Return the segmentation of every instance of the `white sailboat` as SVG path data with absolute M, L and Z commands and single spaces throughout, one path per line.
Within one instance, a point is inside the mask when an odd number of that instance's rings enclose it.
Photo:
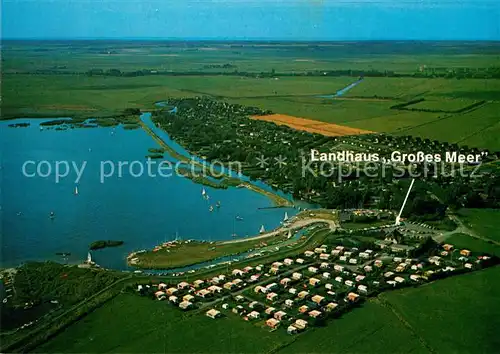
M 286 211 L 284 217 L 283 221 L 287 221 L 289 218 L 287 213 Z
M 78 188 L 79 187 L 75 186 L 74 194 L 77 195 L 79 194 Z
M 210 206 L 209 209 L 210 212 L 213 212 L 214 209 L 213 206 Z
M 289 240 L 292 236 L 291 230 L 289 230 L 288 233 L 287 237 Z
M 206 191 L 204 187 L 202 189 L 202 196 L 205 196 L 206 195 Z
M 259 232 L 262 233 L 266 232 L 265 231 L 264 225 L 262 225 Z

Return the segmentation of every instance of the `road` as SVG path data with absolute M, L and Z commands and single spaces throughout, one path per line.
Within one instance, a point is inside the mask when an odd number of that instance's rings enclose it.
M 320 223 L 325 223 L 329 225 L 330 230 L 334 231 L 335 229 L 339 227 L 338 223 L 332 220 L 317 218 L 309 218 L 307 219 L 300 219 L 293 221 L 291 225 L 286 227 L 281 227 L 273 231 L 262 234 L 261 235 L 248 238 L 225 241 L 220 244 L 231 244 L 251 241 L 270 237 L 278 235 L 285 232 L 291 231 L 305 227 L 313 224 Z

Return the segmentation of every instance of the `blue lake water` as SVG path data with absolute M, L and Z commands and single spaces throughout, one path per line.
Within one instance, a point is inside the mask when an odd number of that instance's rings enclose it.
M 29 260 L 61 260 L 57 252 L 72 252 L 68 262 L 80 262 L 86 258 L 89 244 L 95 240 L 125 240 L 124 246 L 93 251 L 93 259 L 104 268 L 127 269 L 125 258 L 129 252 L 152 247 L 166 240 L 172 240 L 177 235 L 183 239 L 210 240 L 228 240 L 234 232 L 240 237 L 257 235 L 261 224 L 268 230 L 278 227 L 286 210 L 290 216 L 296 214 L 296 209 L 258 209 L 273 206 L 268 198 L 245 188 L 216 189 L 204 187 L 210 196 L 210 202 L 201 197 L 202 186 L 180 176 L 161 177 L 153 167 L 156 177 L 148 176 L 147 172 L 136 178 L 132 174 L 138 174 L 141 165 L 146 168 L 147 149 L 159 146 L 143 129 L 127 130 L 120 128 L 84 128 L 61 131 L 39 128 L 40 119 L 24 119 L 0 123 L 1 159 L 1 208 L 0 213 L 1 231 L 1 266 L 13 266 Z M 25 177 L 21 168 L 26 161 L 39 162 L 43 160 L 48 161 L 54 169 L 56 161 L 74 162 L 81 169 L 82 163 L 87 162 L 78 186 L 78 195 L 74 194 L 76 174 L 73 170 L 56 184 L 54 173 L 46 177 Z M 103 161 L 107 173 L 114 165 L 115 173 L 101 184 L 101 165 Z M 7 128 L 13 122 L 31 122 L 28 128 Z M 137 160 L 132 171 L 125 164 L 120 175 L 118 165 L 120 161 L 130 163 Z M 210 212 L 208 207 L 217 201 L 221 201 L 221 207 Z M 37 170 L 31 165 L 26 169 L 29 174 Z M 51 211 L 55 212 L 55 219 L 48 218 Z M 235 215 L 239 215 L 245 220 L 235 221 Z M 165 160 L 173 160 L 171 156 L 165 155 Z M 149 119 L 149 115 L 142 115 L 145 120 Z M 175 148 L 185 152 L 179 145 Z M 169 139 L 164 132 L 162 138 Z

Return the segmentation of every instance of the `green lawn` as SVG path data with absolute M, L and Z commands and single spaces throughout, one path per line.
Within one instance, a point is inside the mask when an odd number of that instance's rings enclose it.
M 232 316 L 215 320 L 209 318 L 202 314 L 183 313 L 179 310 L 170 306 L 167 302 L 160 302 L 130 294 L 122 294 L 69 328 L 45 344 L 37 348 L 37 352 L 51 353 L 55 352 L 76 353 L 144 353 L 151 352 L 174 353 L 226 353 L 231 352 L 254 353 L 265 353 L 291 339 L 282 331 L 271 333 L 267 330 Z

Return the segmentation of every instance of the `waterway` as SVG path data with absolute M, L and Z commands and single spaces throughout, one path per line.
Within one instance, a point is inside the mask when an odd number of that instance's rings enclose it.
M 296 209 L 259 209 L 273 206 L 267 197 L 244 188 L 216 189 L 205 187 L 211 200 L 202 199 L 201 186 L 182 176 L 163 177 L 158 174 L 152 176 L 146 172 L 136 178 L 140 163 L 145 168 L 148 148 L 159 146 L 143 129 L 127 130 L 120 128 L 94 128 L 58 130 L 39 127 L 40 119 L 21 119 L 0 122 L 1 162 L 0 178 L 2 184 L 0 218 L 1 226 L 1 267 L 14 266 L 26 261 L 63 260 L 55 253 L 70 252 L 68 263 L 78 263 L 86 259 L 89 243 L 98 240 L 124 240 L 124 246 L 93 251 L 93 260 L 105 268 L 127 270 L 126 255 L 132 251 L 151 248 L 160 243 L 174 238 L 204 240 L 230 240 L 234 232 L 240 237 L 256 235 L 263 224 L 267 231 L 279 226 L 285 211 L 291 216 L 297 213 Z M 80 181 L 75 183 L 77 174 L 73 171 L 56 183 L 54 175 L 27 177 L 21 172 L 25 161 L 48 161 L 41 170 L 46 174 L 48 163 L 54 168 L 56 161 L 67 161 L 81 167 L 86 162 Z M 182 147 L 170 140 L 167 134 L 157 128 L 157 133 L 178 151 L 188 155 Z M 105 179 L 100 178 L 103 165 L 109 170 L 112 164 L 116 173 Z M 7 128 L 13 122 L 29 122 L 31 126 L 24 128 Z M 221 206 L 210 213 L 209 206 L 220 200 Z M 26 171 L 31 175 L 36 172 L 36 168 L 30 164 Z M 140 118 L 152 124 L 147 112 Z M 127 163 L 120 174 L 118 166 L 121 161 Z M 245 221 L 234 222 L 236 215 L 241 216 Z M 165 155 L 165 160 L 174 161 L 173 157 Z M 135 161 L 134 169 L 130 170 L 130 164 Z M 55 218 L 49 218 L 50 212 L 54 212 Z M 73 193 L 77 184 L 79 194 Z
M 324 98 L 331 99 L 336 97 L 340 97 L 347 93 L 350 90 L 360 84 L 363 80 L 363 78 L 361 78 L 356 81 L 350 84 L 342 89 L 338 91 L 334 94 L 324 95 L 320 95 L 316 97 L 320 98 Z

